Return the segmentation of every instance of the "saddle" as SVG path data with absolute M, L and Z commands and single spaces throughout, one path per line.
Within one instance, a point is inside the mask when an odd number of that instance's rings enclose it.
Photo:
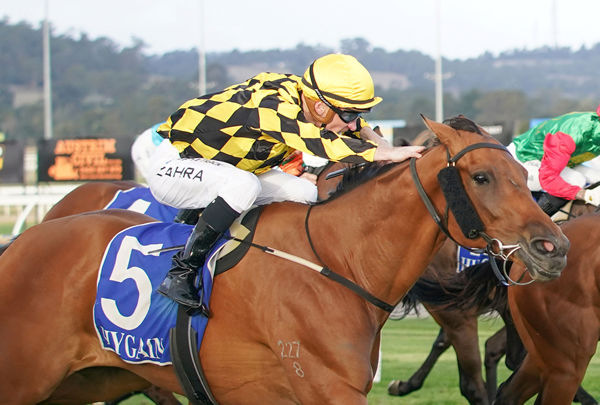
M 552 217 L 562 209 L 569 201 L 569 200 L 557 197 L 542 191 L 543 192 L 532 192 L 532 194 L 543 211 L 551 217 Z M 568 220 L 568 213 L 566 218 Z

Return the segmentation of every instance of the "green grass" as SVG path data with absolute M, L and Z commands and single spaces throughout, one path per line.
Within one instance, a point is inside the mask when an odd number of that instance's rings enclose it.
M 460 393 L 458 382 L 458 373 L 456 359 L 454 352 L 451 348 L 440 357 L 421 389 L 402 398 L 389 396 L 387 392 L 387 386 L 390 381 L 396 379 L 407 380 L 422 363 L 428 353 L 440 327 L 430 318 L 395 320 L 388 321 L 383 330 L 382 343 L 382 378 L 380 383 L 375 384 L 369 395 L 369 404 L 375 405 L 392 404 L 400 405 L 451 404 L 467 404 L 466 400 Z M 597 398 L 600 398 L 600 360 L 598 356 L 594 356 L 586 374 L 583 385 L 586 390 Z M 503 324 L 499 318 L 482 318 L 479 323 L 479 337 L 480 349 L 483 356 L 485 340 L 497 331 Z M 507 379 L 511 372 L 504 366 L 504 357 L 499 364 L 498 373 L 498 383 Z M 532 398 L 527 404 L 534 404 Z
M 422 363 L 427 355 L 440 328 L 430 317 L 388 321 L 383 330 L 382 339 L 382 375 L 381 382 L 375 384 L 368 396 L 369 405 L 446 405 L 467 404 L 466 399 L 460 394 L 456 358 L 453 350 L 449 349 L 441 356 L 421 389 L 405 397 L 388 396 L 387 391 L 387 386 L 390 381 L 396 379 L 407 380 Z M 583 384 L 587 391 L 596 397 L 600 398 L 600 360 L 596 355 L 590 365 Z M 504 324 L 497 318 L 482 318 L 479 324 L 480 348 L 483 354 L 485 340 L 498 330 Z M 149 405 L 153 403 L 140 394 L 122 403 L 126 405 Z M 503 358 L 499 366 L 498 377 L 499 382 L 503 381 L 510 375 L 510 371 L 505 367 Z M 526 404 L 533 404 L 533 399 Z
M 384 328 L 382 336 L 382 377 L 380 383 L 375 384 L 369 395 L 369 404 L 379 405 L 384 404 L 460 404 L 467 403 L 460 393 L 458 382 L 458 370 L 454 350 L 449 348 L 438 360 L 421 389 L 401 398 L 387 395 L 387 386 L 391 380 L 407 380 L 420 366 L 429 352 L 432 344 L 439 331 L 439 327 L 432 318 L 413 318 L 401 320 L 389 320 Z M 494 318 L 482 321 L 479 326 L 480 340 L 480 347 L 483 355 L 483 344 L 487 338 L 497 331 L 503 324 L 499 319 Z M 503 380 L 510 374 L 502 362 L 499 368 L 499 380 Z

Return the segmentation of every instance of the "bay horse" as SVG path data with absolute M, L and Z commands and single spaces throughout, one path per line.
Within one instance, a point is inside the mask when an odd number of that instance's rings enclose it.
M 543 405 L 570 404 L 582 381 L 589 363 L 596 350 L 600 335 L 600 216 L 589 214 L 571 220 L 560 226 L 571 242 L 567 265 L 560 278 L 547 283 L 511 287 L 508 291 L 508 302 L 515 325 L 527 351 L 524 362 L 499 389 L 495 403 L 499 405 L 508 404 L 522 404 L 538 392 L 536 404 Z M 510 271 L 518 274 L 524 271 L 520 264 L 515 264 Z
M 322 278 L 301 265 L 251 249 L 238 265 L 216 278 L 211 303 L 212 313 L 199 354 L 209 384 L 219 404 L 307 403 L 366 404 L 377 362 L 380 332 L 388 316 L 387 309 L 397 303 L 418 278 L 448 235 L 464 246 L 482 248 L 491 243 L 493 252 L 503 254 L 502 247 L 517 245 L 516 260 L 523 262 L 532 278 L 543 281 L 558 277 L 564 266 L 569 243 L 558 227 L 546 216 L 530 197 L 523 168 L 491 137 L 482 135 L 473 122 L 461 117 L 452 127 L 423 118 L 426 124 L 442 142 L 414 162 L 381 167 L 361 183 L 325 203 L 309 206 L 296 203 L 276 203 L 265 207 L 257 225 L 253 242 L 279 249 L 322 265 L 361 286 L 386 304 L 382 309 L 341 285 Z M 58 403 L 83 403 L 108 399 L 155 384 L 171 391 L 182 392 L 171 366 L 139 365 L 124 362 L 113 352 L 101 349 L 90 314 L 94 303 L 97 274 L 106 244 L 121 230 L 153 220 L 148 216 L 123 210 L 110 210 L 60 218 L 31 227 L 18 237 L 0 258 L 0 311 L 3 360 L 0 364 L 0 404 Z M 461 212 L 450 192 L 445 196 L 438 182 L 438 172 L 447 189 L 464 190 L 460 202 L 469 201 L 475 209 Z M 282 345 L 293 344 L 298 350 L 282 352 Z M 471 217 L 466 222 L 462 216 L 478 214 L 481 223 Z M 479 230 L 477 234 L 464 227 L 474 223 Z M 439 216 L 448 203 L 453 213 Z M 307 230 L 305 237 L 297 237 L 297 228 Z M 44 350 L 24 350 L 36 345 Z

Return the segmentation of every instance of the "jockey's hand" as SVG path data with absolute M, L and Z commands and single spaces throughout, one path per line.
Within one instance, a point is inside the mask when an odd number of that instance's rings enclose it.
M 308 172 L 304 172 L 299 176 L 297 177 L 303 178 L 309 181 L 313 184 L 316 185 L 317 179 L 317 175 L 313 173 Z
M 597 188 L 585 190 L 584 197 L 585 202 L 591 204 L 595 206 L 599 206 L 600 204 L 600 187 L 595 187 Z

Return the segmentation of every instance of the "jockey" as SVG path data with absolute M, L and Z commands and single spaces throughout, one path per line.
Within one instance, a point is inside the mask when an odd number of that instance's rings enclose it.
M 528 131 L 516 137 L 508 147 L 513 156 L 525 167 L 528 173 L 528 186 L 532 192 L 546 191 L 550 197 L 538 201 L 544 210 L 551 215 L 569 200 L 579 199 L 596 206 L 600 205 L 600 188 L 584 189 L 585 186 L 600 181 L 600 170 L 584 163 L 591 160 L 600 154 L 600 105 L 595 112 L 571 112 L 541 123 Z
M 158 291 L 192 310 L 200 308 L 201 304 L 195 284 L 197 270 L 214 244 L 240 214 L 253 206 L 284 200 L 309 203 L 317 200 L 317 189 L 315 183 L 280 170 L 271 170 L 296 150 L 330 160 L 354 163 L 373 161 L 399 162 L 411 157 L 419 157 L 423 147 L 392 147 L 369 127 L 361 116 L 382 100 L 374 96 L 373 82 L 369 73 L 352 55 L 330 54 L 315 60 L 301 77 L 291 74 L 261 73 L 243 83 L 187 101 L 158 128 L 158 132 L 164 139 L 153 156 L 154 166 L 148 182 L 152 194 L 161 202 L 180 209 L 204 208 L 184 249 L 174 256 L 173 265 Z
M 145 180 L 147 181 L 152 165 L 151 158 L 156 148 L 164 139 L 158 134 L 157 129 L 162 123 L 162 122 L 152 126 L 137 136 L 131 148 L 131 156 L 135 166 Z

